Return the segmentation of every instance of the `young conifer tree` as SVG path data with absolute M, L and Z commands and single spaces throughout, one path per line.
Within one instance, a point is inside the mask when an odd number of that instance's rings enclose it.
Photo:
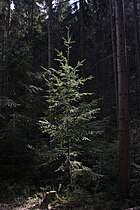
M 45 72 L 44 77 L 46 83 L 47 89 L 45 97 L 48 105 L 48 109 L 45 114 L 42 118 L 39 123 L 43 132 L 48 133 L 50 137 L 51 145 L 51 150 L 56 149 L 60 151 L 65 154 L 66 158 L 69 163 L 71 162 L 71 157 L 73 153 L 78 153 L 78 147 L 77 145 L 90 141 L 93 137 L 98 129 L 98 126 L 96 120 L 96 116 L 100 109 L 97 106 L 97 100 L 91 100 L 90 103 L 84 102 L 86 97 L 90 97 L 94 94 L 89 93 L 81 92 L 81 86 L 83 86 L 87 80 L 91 80 L 92 78 L 91 76 L 87 78 L 79 78 L 79 68 L 83 66 L 83 61 L 78 61 L 76 66 L 72 67 L 69 63 L 69 59 L 71 46 L 73 42 L 70 36 L 69 29 L 68 27 L 67 39 L 64 38 L 64 44 L 66 47 L 66 56 L 61 52 L 57 51 L 57 60 L 59 64 L 59 68 L 57 69 L 50 68 L 50 69 L 43 68 Z

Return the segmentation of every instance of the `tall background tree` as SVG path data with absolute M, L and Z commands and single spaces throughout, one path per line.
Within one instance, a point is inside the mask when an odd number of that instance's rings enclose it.
M 120 144 L 119 147 L 119 189 L 121 196 L 125 197 L 128 192 L 129 194 L 129 169 L 130 165 L 129 160 L 129 144 L 128 123 L 128 73 L 126 59 L 126 55 L 125 48 L 126 50 L 125 43 L 125 36 L 124 21 L 123 4 L 121 0 L 116 0 L 115 3 L 116 26 L 116 30 L 117 48 L 117 59 L 118 79 L 118 131 Z
M 134 16 L 135 34 L 135 47 L 136 45 L 135 50 L 136 48 L 135 52 L 136 66 L 136 98 L 137 114 L 136 112 L 137 118 L 137 128 L 140 126 L 138 125 L 140 120 L 140 111 L 139 109 L 140 105 L 140 101 L 139 97 L 140 93 L 140 43 L 139 39 L 140 41 L 139 28 L 139 20 L 138 9 L 138 5 L 137 1 L 135 1 L 133 0 L 133 4 Z

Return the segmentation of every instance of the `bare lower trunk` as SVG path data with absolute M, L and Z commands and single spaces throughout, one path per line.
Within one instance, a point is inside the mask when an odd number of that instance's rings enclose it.
M 5 47 L 7 52 L 6 52 L 4 61 L 6 65 L 5 64 L 5 67 L 9 61 L 9 57 L 8 55 L 9 49 L 10 39 L 9 35 L 10 37 L 10 27 L 11 11 L 11 0 L 7 0 L 7 14 L 6 29 L 6 36 L 4 37 L 5 41 Z M 6 66 L 5 70 L 4 77 L 4 95 L 7 96 L 8 96 L 8 91 L 9 93 L 8 89 L 9 88 L 8 85 L 9 87 L 8 81 L 8 71 Z
M 8 46 L 9 39 L 10 25 L 11 11 L 11 0 L 8 0 L 7 3 L 8 12 L 7 17 L 7 44 Z
M 28 36 L 28 40 L 29 42 L 32 41 L 33 36 L 33 32 L 34 18 L 34 0 L 31 1 L 31 6 L 29 3 L 29 23 Z
M 116 33 L 114 24 L 115 24 L 114 14 L 113 9 L 113 5 L 112 0 L 109 0 L 110 10 L 110 15 L 111 31 L 111 35 L 112 45 L 113 61 L 114 78 L 115 93 L 116 105 L 116 116 L 117 118 L 118 110 L 118 85 L 117 70 L 117 66 L 116 51 L 116 37 L 115 33 Z
M 117 60 L 118 80 L 118 123 L 119 143 L 119 192 L 122 198 L 125 198 L 129 191 L 129 146 L 128 125 L 128 75 L 126 62 L 125 45 L 125 39 L 124 20 L 123 7 L 122 0 L 115 0 L 116 29 L 117 50 Z
M 52 0 L 48 0 L 49 13 L 48 26 L 48 66 L 49 68 L 52 67 L 53 55 L 53 44 L 52 29 Z
M 80 54 L 81 60 L 85 59 L 85 41 L 84 38 L 85 40 L 84 36 L 85 38 L 84 29 L 84 7 L 83 0 L 80 0 Z M 82 71 L 81 76 L 84 77 L 85 77 L 85 74 L 84 67 L 82 67 Z
M 140 115 L 140 109 L 139 111 L 140 107 L 140 43 L 139 38 L 140 40 L 139 33 L 139 22 L 138 15 L 137 0 L 133 0 L 134 17 L 135 23 L 135 38 L 136 54 L 136 98 L 137 114 L 137 128 L 139 127 Z

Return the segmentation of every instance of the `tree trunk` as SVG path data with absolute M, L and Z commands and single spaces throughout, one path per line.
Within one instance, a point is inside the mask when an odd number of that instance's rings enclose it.
M 49 14 L 48 21 L 48 68 L 54 67 L 53 66 L 53 35 L 52 31 L 53 32 L 52 28 L 53 20 L 52 22 L 53 17 L 52 4 L 52 0 L 48 0 L 48 16 Z M 52 116 L 51 109 L 49 113 L 50 123 L 52 120 Z M 51 142 L 51 138 L 50 136 L 49 142 L 49 146 L 50 148 L 52 147 Z
M 85 47 L 84 32 L 84 9 L 83 0 L 80 0 L 79 4 L 80 2 L 80 56 L 81 60 L 85 59 Z M 82 67 L 81 71 L 82 69 L 81 76 L 84 77 L 85 77 L 85 73 L 84 68 L 85 67 Z
M 126 60 L 125 47 L 125 39 L 124 20 L 123 7 L 122 0 L 115 0 L 116 29 L 117 52 L 117 61 L 118 81 L 118 124 L 119 144 L 119 191 L 121 198 L 125 198 L 129 192 L 129 145 L 128 124 L 128 76 Z
M 10 25 L 11 11 L 11 0 L 8 0 L 7 3 L 8 12 L 7 17 L 7 46 L 9 43 L 9 39 Z
M 53 55 L 53 44 L 52 29 L 52 0 L 48 0 L 48 6 L 49 10 L 48 15 L 49 13 L 48 24 L 48 68 L 52 67 Z
M 8 91 L 9 93 L 8 89 L 9 87 L 8 80 L 8 72 L 7 65 L 9 61 L 9 55 L 8 57 L 9 50 L 9 46 L 10 48 L 9 43 L 10 27 L 11 11 L 11 0 L 7 0 L 7 10 L 6 25 L 6 32 L 5 41 L 5 45 L 6 51 L 4 64 L 5 66 L 4 81 L 4 95 L 7 96 L 8 96 Z
M 1 46 L 0 51 L 1 54 L 0 59 L 0 96 L 4 96 L 4 43 L 5 45 L 4 40 L 4 35 L 5 31 L 4 24 L 4 14 L 2 13 L 0 17 L 0 32 L 1 30 L 0 37 L 0 42 Z
M 81 59 L 84 59 L 84 9 L 83 0 L 80 0 L 80 49 L 81 47 L 80 51 Z
M 118 110 L 118 83 L 117 70 L 117 66 L 116 51 L 116 37 L 115 24 L 114 13 L 113 9 L 112 0 L 109 0 L 110 11 L 110 15 L 111 31 L 111 35 L 112 45 L 113 61 L 114 78 L 115 93 L 116 109 L 116 116 L 117 118 Z
M 135 28 L 135 37 L 136 53 L 136 99 L 137 115 L 137 128 L 139 127 L 140 113 L 139 106 L 140 108 L 140 43 L 139 38 L 140 40 L 139 33 L 139 24 L 138 15 L 137 0 L 133 0 L 133 8 L 134 12 Z

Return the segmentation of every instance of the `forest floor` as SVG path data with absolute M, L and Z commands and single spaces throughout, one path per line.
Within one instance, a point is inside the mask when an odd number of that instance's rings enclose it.
M 36 201 L 38 200 L 33 199 L 31 200 L 30 200 L 20 205 L 14 204 L 6 204 L 0 203 L 0 210 L 94 210 L 96 209 L 92 206 L 80 207 L 73 208 L 75 207 L 68 208 L 62 207 L 54 208 L 50 206 L 52 205 L 48 205 L 48 209 L 47 207 L 42 207 L 40 206 L 40 202 Z M 140 206 L 138 207 L 126 209 L 124 210 L 137 209 L 135 210 L 140 210 Z M 103 209 L 103 210 L 107 209 L 106 210 L 109 208 L 105 209 L 107 208 Z M 116 208 L 117 210 L 120 208 Z M 110 208 L 108 209 L 110 210 Z
M 41 208 L 36 206 L 24 205 L 19 206 L 15 207 L 14 207 L 10 205 L 4 204 L 0 204 L 0 210 L 47 210 L 50 208 L 45 207 L 47 208 Z M 61 209 L 65 210 L 65 208 L 51 208 L 49 209 L 52 210 L 63 210 Z M 85 210 L 85 208 L 81 208 L 83 207 L 79 208 L 71 208 L 71 210 L 73 209 L 74 210 Z M 96 210 L 94 208 L 90 207 L 91 208 L 86 208 L 86 210 Z
M 77 208 L 71 207 L 73 208 L 68 208 L 62 207 L 54 208 L 50 205 L 49 204 L 47 209 L 47 207 L 42 207 L 40 206 L 41 202 L 41 200 L 37 199 L 39 200 L 35 199 L 30 199 L 32 200 L 29 200 L 26 202 L 22 204 L 16 205 L 18 204 L 6 204 L 0 203 L 0 210 L 50 210 L 48 209 L 53 210 L 63 210 L 68 209 L 66 210 L 70 209 L 69 210 L 71 209 L 76 210 L 93 210 L 95 209 L 91 206 L 85 208 L 81 207 L 75 207 Z
M 40 207 L 39 208 L 41 201 L 42 200 L 36 199 L 29 199 L 29 200 L 21 204 L 14 203 L 10 204 L 6 204 L 0 203 L 0 210 L 44 210 L 48 208 L 44 208 L 44 209 Z M 52 209 L 51 207 L 50 209 Z

